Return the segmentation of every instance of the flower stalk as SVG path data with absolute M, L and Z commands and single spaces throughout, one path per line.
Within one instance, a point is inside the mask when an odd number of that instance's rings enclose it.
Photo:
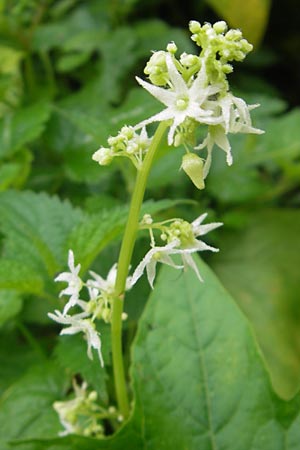
M 125 420 L 129 414 L 129 405 L 122 352 L 122 317 L 125 287 L 139 223 L 139 218 L 147 181 L 154 157 L 164 134 L 168 126 L 168 122 L 165 121 L 160 123 L 153 137 L 151 144 L 140 169 L 137 173 L 136 181 L 133 193 L 127 222 L 121 246 L 118 263 L 118 268 L 115 289 L 115 297 L 113 305 L 111 329 L 112 333 L 112 346 L 113 368 L 117 401 L 119 410 Z

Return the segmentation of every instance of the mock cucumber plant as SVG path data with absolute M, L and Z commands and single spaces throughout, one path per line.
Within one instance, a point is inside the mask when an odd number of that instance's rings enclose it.
M 221 226 L 220 222 L 206 223 L 207 213 L 202 211 L 191 223 L 180 217 L 156 222 L 148 212 L 142 215 L 141 210 L 149 173 L 163 138 L 167 134 L 167 142 L 174 153 L 180 145 L 186 150 L 180 167 L 198 189 L 203 190 L 210 170 L 214 152 L 222 150 L 229 167 L 233 162 L 229 137 L 231 133 L 250 133 L 259 134 L 264 132 L 252 126 L 250 111 L 259 105 L 249 105 L 230 91 L 227 75 L 233 71 L 232 61 L 242 61 L 253 48 L 238 30 L 229 29 L 223 20 L 213 24 L 191 21 L 189 25 L 192 39 L 200 49 L 199 54 L 178 53 L 175 42 L 168 43 L 165 51 L 155 51 L 147 62 L 144 72 L 149 81 L 136 77 L 138 84 L 165 106 L 162 111 L 134 126 L 124 125 L 116 136 L 109 136 L 107 144 L 94 153 L 93 158 L 101 166 L 109 165 L 115 158 L 124 157 L 130 160 L 136 171 L 136 180 L 130 204 L 130 208 L 118 260 L 109 271 L 106 278 L 92 271 L 89 278 L 83 282 L 80 276 L 80 264 L 70 248 L 68 260 L 69 271 L 59 274 L 54 281 L 67 283 L 59 295 L 68 299 L 62 311 L 57 310 L 53 313 L 49 313 L 49 317 L 63 326 L 61 335 L 82 333 L 87 345 L 87 356 L 92 360 L 96 352 L 100 371 L 104 365 L 101 336 L 96 326 L 99 320 L 111 325 L 111 344 L 116 405 L 111 405 L 107 408 L 97 403 L 97 393 L 89 390 L 85 381 L 80 385 L 74 381 L 74 399 L 54 403 L 54 407 L 58 414 L 63 428 L 61 435 L 76 433 L 86 436 L 99 437 L 104 434 L 103 420 L 121 423 L 129 417 L 132 402 L 129 397 L 122 351 L 122 323 L 128 318 L 123 309 L 127 291 L 133 289 L 137 281 L 145 274 L 152 289 L 155 289 L 155 279 L 158 264 L 164 264 L 180 271 L 193 271 L 200 282 L 205 282 L 194 259 L 194 253 L 208 250 L 214 252 L 219 250 L 204 242 L 202 236 Z M 150 243 L 149 250 L 138 265 L 132 268 L 132 255 L 138 232 L 148 230 Z M 157 123 L 157 127 L 152 136 L 149 130 Z M 85 289 L 87 295 L 81 295 Z

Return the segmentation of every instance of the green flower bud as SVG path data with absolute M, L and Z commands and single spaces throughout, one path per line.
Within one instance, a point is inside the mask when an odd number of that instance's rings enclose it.
M 169 53 L 174 54 L 177 52 L 177 47 L 175 43 L 174 42 L 170 42 L 167 46 L 167 50 Z
M 113 158 L 112 152 L 110 148 L 106 148 L 102 147 L 93 154 L 92 159 L 96 161 L 101 165 L 109 165 Z
M 219 34 L 223 33 L 227 31 L 227 25 L 225 21 L 220 21 L 216 22 L 213 26 L 213 29 Z
M 203 172 L 203 161 L 199 156 L 194 153 L 188 153 L 183 156 L 181 168 L 182 168 L 191 180 L 195 186 L 199 189 L 204 189 L 205 186 Z

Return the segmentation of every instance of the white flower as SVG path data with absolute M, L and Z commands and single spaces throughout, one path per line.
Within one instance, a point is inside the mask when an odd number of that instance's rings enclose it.
M 109 271 L 106 279 L 102 278 L 101 276 L 91 270 L 90 273 L 94 279 L 89 279 L 87 282 L 87 286 L 91 288 L 97 289 L 102 294 L 110 296 L 114 294 L 116 280 L 117 274 L 117 263 L 115 263 Z M 126 281 L 126 290 L 129 290 L 131 286 L 131 277 L 128 277 Z
M 231 151 L 231 146 L 227 136 L 228 133 L 242 133 L 261 134 L 265 132 L 252 126 L 250 111 L 260 105 L 257 104 L 253 105 L 249 105 L 242 99 L 228 92 L 227 94 L 218 100 L 213 102 L 209 101 L 211 109 L 215 109 L 214 116 L 219 116 L 220 120 L 218 125 L 210 126 L 208 132 L 207 136 L 204 140 L 196 149 L 200 149 L 207 148 L 207 156 L 203 171 L 204 178 L 206 178 L 211 165 L 212 155 L 212 150 L 215 144 L 220 148 L 226 152 L 226 163 L 231 166 L 233 161 Z
M 150 285 L 153 290 L 153 283 L 155 278 L 156 272 L 156 264 L 159 262 L 169 265 L 175 268 L 183 268 L 183 266 L 176 265 L 169 255 L 178 253 L 178 249 L 174 248 L 180 244 L 180 242 L 175 240 L 165 246 L 158 246 L 152 247 L 150 251 L 146 254 L 142 261 L 138 265 L 133 274 L 131 284 L 134 285 L 142 275 L 146 267 L 147 277 Z
M 76 305 L 79 299 L 79 293 L 83 285 L 82 281 L 78 275 L 79 272 L 82 265 L 78 264 L 75 268 L 74 261 L 74 255 L 72 250 L 69 250 L 68 257 L 68 266 L 71 272 L 64 272 L 58 275 L 55 279 L 56 282 L 60 282 L 63 281 L 68 283 L 68 287 L 64 289 L 60 292 L 60 297 L 64 295 L 71 296 L 68 302 L 64 308 L 64 315 L 72 306 Z
M 62 313 L 58 310 L 55 310 L 55 314 L 49 313 L 48 312 L 48 316 L 53 320 L 61 324 L 65 325 L 69 325 L 69 327 L 63 329 L 60 333 L 62 335 L 73 335 L 80 332 L 83 332 L 87 341 L 88 348 L 87 353 L 89 358 L 93 360 L 92 348 L 96 350 L 98 354 L 101 365 L 103 368 L 104 363 L 101 351 L 101 344 L 100 335 L 95 328 L 95 326 L 91 320 L 87 318 L 90 314 L 87 312 L 83 312 L 72 316 Z
M 156 266 L 158 262 L 166 264 L 178 269 L 187 268 L 188 266 L 192 268 L 200 281 L 203 281 L 196 265 L 191 255 L 193 252 L 208 250 L 215 252 L 219 251 L 218 249 L 210 246 L 197 238 L 224 224 L 221 223 L 214 223 L 202 225 L 203 220 L 207 217 L 207 213 L 204 213 L 196 219 L 190 224 L 183 221 L 178 221 L 178 226 L 177 230 L 173 226 L 172 231 L 179 236 L 173 238 L 164 246 L 152 246 L 152 247 L 139 264 L 135 270 L 132 277 L 132 285 L 134 285 L 146 269 L 147 276 L 149 283 L 152 288 L 156 273 Z M 170 256 L 176 254 L 181 255 L 183 266 L 177 266 Z M 183 236 L 180 240 L 180 227 L 182 226 Z M 190 230 L 190 235 L 186 232 Z
M 168 144 L 171 145 L 174 139 L 174 134 L 177 127 L 183 123 L 186 118 L 193 118 L 198 122 L 204 124 L 215 124 L 219 123 L 219 118 L 212 117 L 212 111 L 201 108 L 208 97 L 220 91 L 220 87 L 216 85 L 214 86 L 207 86 L 207 79 L 204 64 L 196 78 L 192 81 L 189 87 L 181 75 L 176 68 L 171 57 L 168 53 L 166 60 L 171 87 L 170 89 L 166 89 L 156 86 L 144 81 L 136 76 L 138 83 L 157 99 L 164 104 L 167 108 L 159 113 L 140 123 L 134 128 L 140 128 L 150 123 L 160 121 L 173 120 L 168 135 Z

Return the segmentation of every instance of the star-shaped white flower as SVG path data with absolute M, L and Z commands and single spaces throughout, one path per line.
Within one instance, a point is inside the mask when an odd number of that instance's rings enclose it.
M 92 321 L 88 319 L 89 313 L 87 312 L 83 312 L 72 316 L 62 313 L 58 310 L 55 310 L 55 314 L 49 313 L 48 312 L 48 316 L 53 320 L 59 323 L 64 325 L 68 325 L 68 327 L 63 329 L 60 333 L 60 335 L 73 335 L 78 333 L 83 332 L 87 341 L 88 348 L 87 350 L 87 354 L 90 359 L 93 359 L 92 349 L 95 349 L 97 351 L 101 366 L 103 367 L 104 363 L 101 351 L 101 344 L 100 335 L 95 328 L 95 326 Z
M 252 126 L 250 111 L 251 110 L 259 106 L 260 105 L 248 105 L 243 99 L 233 96 L 229 91 L 227 94 L 217 101 L 211 102 L 211 108 L 215 107 L 215 117 L 219 114 L 220 120 L 219 125 L 209 126 L 208 134 L 204 140 L 196 149 L 200 149 L 207 148 L 207 157 L 203 169 L 203 175 L 205 180 L 210 168 L 212 159 L 212 151 L 215 144 L 226 153 L 226 161 L 229 166 L 232 165 L 233 161 L 230 142 L 227 136 L 228 133 L 242 133 L 261 134 L 265 131 Z
M 83 285 L 82 281 L 78 275 L 81 267 L 79 263 L 75 268 L 74 261 L 74 255 L 72 250 L 69 250 L 68 257 L 68 266 L 71 272 L 64 272 L 58 275 L 55 279 L 56 282 L 67 282 L 68 284 L 67 288 L 63 289 L 60 293 L 60 297 L 64 295 L 71 296 L 68 302 L 64 308 L 64 315 L 72 306 L 76 305 L 79 299 L 79 293 Z
M 107 295 L 111 295 L 114 293 L 117 274 L 117 263 L 115 263 L 109 271 L 106 279 L 103 278 L 98 274 L 92 271 L 90 273 L 94 279 L 89 279 L 87 282 L 87 286 L 91 288 L 97 289 L 101 294 Z M 131 286 L 131 277 L 128 277 L 126 281 L 126 290 L 129 290 Z
M 138 83 L 157 99 L 164 104 L 167 108 L 159 113 L 140 123 L 135 128 L 140 128 L 150 123 L 160 121 L 173 120 L 168 135 L 168 144 L 171 145 L 174 140 L 174 136 L 176 128 L 183 123 L 186 118 L 192 118 L 202 124 L 215 124 L 219 123 L 219 118 L 212 117 L 213 111 L 202 108 L 202 106 L 208 98 L 210 96 L 220 91 L 220 86 L 217 85 L 213 86 L 207 85 L 207 78 L 204 64 L 196 78 L 192 81 L 190 86 L 186 83 L 182 76 L 177 70 L 170 54 L 166 54 L 166 61 L 171 87 L 167 89 L 153 85 L 144 81 L 136 76 Z
M 214 223 L 202 225 L 203 220 L 207 217 L 207 213 L 204 213 L 196 219 L 190 224 L 193 238 L 189 244 L 183 245 L 180 239 L 175 238 L 170 242 L 164 246 L 153 246 L 136 268 L 132 276 L 132 285 L 134 285 L 146 269 L 147 277 L 150 285 L 153 289 L 153 284 L 156 274 L 156 266 L 158 262 L 166 264 L 178 269 L 190 267 L 194 270 L 199 280 L 203 281 L 191 254 L 200 251 L 209 250 L 215 252 L 220 251 L 216 248 L 208 245 L 197 238 L 224 224 L 221 223 Z M 184 265 L 176 265 L 170 256 L 170 255 L 180 254 L 183 264 Z
M 176 265 L 169 255 L 176 254 L 178 253 L 178 249 L 175 248 L 181 243 L 177 240 L 175 240 L 165 246 L 153 246 L 150 250 L 139 264 L 133 273 L 131 282 L 133 286 L 138 280 L 142 275 L 146 268 L 147 277 L 150 285 L 153 290 L 153 284 L 156 274 L 156 266 L 158 262 L 166 264 L 171 266 L 175 268 L 183 268 L 183 266 Z

